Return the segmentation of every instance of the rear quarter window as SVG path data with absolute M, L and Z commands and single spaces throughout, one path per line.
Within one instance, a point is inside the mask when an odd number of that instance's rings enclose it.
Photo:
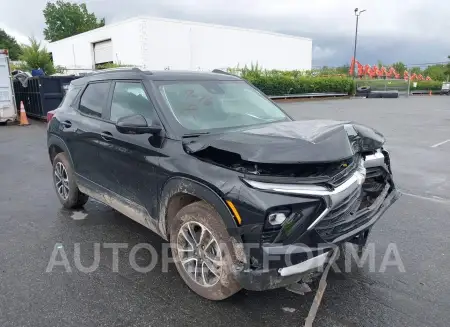
M 81 96 L 80 100 L 79 109 L 84 114 L 92 116 L 101 118 L 103 109 L 105 105 L 109 90 L 109 82 L 98 82 L 89 84 Z
M 80 93 L 81 87 L 75 87 L 71 85 L 70 85 L 58 108 L 62 106 L 63 105 L 65 106 L 69 106 L 73 105 L 74 101 L 79 93 Z

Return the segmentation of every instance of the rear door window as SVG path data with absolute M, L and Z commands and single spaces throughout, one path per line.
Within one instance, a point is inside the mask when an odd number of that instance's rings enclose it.
M 105 106 L 108 95 L 109 89 L 109 82 L 102 82 L 98 83 L 92 83 L 88 85 L 81 97 L 80 101 L 79 110 L 84 114 L 92 116 L 101 118 L 103 109 Z

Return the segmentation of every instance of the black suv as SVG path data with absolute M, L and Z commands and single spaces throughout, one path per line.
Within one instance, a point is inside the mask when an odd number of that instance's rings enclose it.
M 349 122 L 325 121 L 295 121 L 254 87 L 238 77 L 220 71 L 206 72 L 144 71 L 135 68 L 94 73 L 71 82 L 68 92 L 60 107 L 49 114 L 48 147 L 57 195 L 65 208 L 81 207 L 91 197 L 108 205 L 157 233 L 171 243 L 172 255 L 181 276 L 191 289 L 205 298 L 216 300 L 227 298 L 241 289 L 262 290 L 284 286 L 300 281 L 325 264 L 336 246 L 348 241 L 364 246 L 372 226 L 399 196 L 392 178 L 388 152 L 383 149 L 384 139 L 381 134 L 367 127 Z

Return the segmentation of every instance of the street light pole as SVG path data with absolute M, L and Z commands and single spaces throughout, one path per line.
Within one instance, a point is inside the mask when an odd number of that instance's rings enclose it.
M 358 31 L 359 17 L 362 13 L 366 11 L 367 10 L 361 10 L 360 12 L 358 8 L 355 8 L 354 12 L 356 17 L 356 24 L 355 37 L 354 48 L 354 52 L 353 59 L 354 57 L 354 62 L 356 62 L 356 57 L 357 41 Z M 353 65 L 353 69 L 352 74 L 353 79 L 355 79 L 355 74 L 356 76 L 355 69 L 355 65 Z

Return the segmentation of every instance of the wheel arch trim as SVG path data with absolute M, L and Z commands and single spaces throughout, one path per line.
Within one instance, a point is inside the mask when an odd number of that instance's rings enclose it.
M 59 136 L 54 134 L 49 134 L 47 141 L 47 148 L 48 146 L 49 156 L 50 154 L 50 150 L 51 146 L 57 146 L 64 150 L 62 151 L 68 154 L 68 159 L 70 160 L 70 164 L 74 167 L 72 157 L 68 147 L 64 140 Z
M 169 217 L 167 217 L 168 206 L 170 199 L 179 194 L 185 193 L 196 197 L 212 205 L 217 211 L 221 217 L 225 225 L 230 236 L 234 237 L 238 240 L 241 241 L 237 225 L 230 210 L 221 196 L 210 187 L 197 181 L 184 177 L 177 176 L 171 178 L 163 185 L 160 199 L 159 222 L 159 227 L 162 234 L 169 238 L 168 228 L 167 225 Z

